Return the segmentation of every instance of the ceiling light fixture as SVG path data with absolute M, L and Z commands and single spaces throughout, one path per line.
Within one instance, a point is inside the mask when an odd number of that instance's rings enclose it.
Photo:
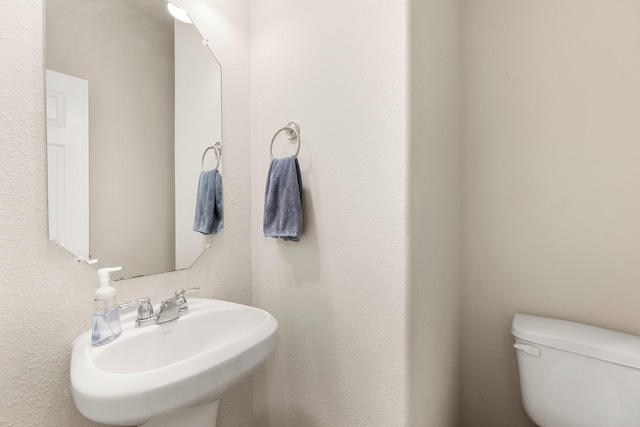
M 188 24 L 192 24 L 193 23 L 188 14 L 185 10 L 168 1 L 167 4 L 167 9 L 172 16 L 176 19 L 180 21 Z

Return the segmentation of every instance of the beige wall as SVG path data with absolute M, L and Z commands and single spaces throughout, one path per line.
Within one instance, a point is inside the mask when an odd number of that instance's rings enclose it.
M 409 188 L 410 202 L 411 281 L 410 286 L 410 426 L 452 427 L 461 425 L 461 391 L 459 338 L 460 334 L 461 240 L 461 108 L 459 26 L 460 2 L 448 0 L 411 1 L 411 137 L 409 163 L 411 184 Z
M 174 55 L 173 26 L 170 20 L 148 19 L 145 13 L 119 1 L 99 0 L 88 3 L 83 0 L 46 0 L 47 51 L 46 58 L 47 68 L 87 80 L 89 84 L 90 196 L 90 255 L 99 260 L 97 267 L 123 265 L 122 277 L 128 277 L 173 270 L 175 266 L 174 154 Z
M 640 133 L 640 27 L 638 21 L 640 3 L 631 1 L 607 2 L 592 0 L 545 1 L 494 0 L 486 1 L 463 1 L 464 9 L 464 215 L 464 286 L 463 331 L 464 425 L 469 427 L 532 426 L 522 409 L 510 323 L 515 311 L 557 317 L 640 334 L 640 266 L 636 258 L 640 251 L 640 151 L 638 141 Z
M 49 241 L 47 237 L 47 216 L 43 39 L 43 12 L 41 3 L 9 0 L 0 3 L 0 86 L 3 90 L 0 100 L 0 272 L 3 293 L 11 301 L 0 312 L 0 391 L 0 425 L 44 427 L 56 426 L 79 427 L 96 425 L 78 414 L 71 399 L 68 369 L 72 339 L 90 327 L 93 294 L 97 285 L 95 270 L 84 264 L 77 264 L 72 256 Z M 246 1 L 235 1 L 217 7 L 229 22 L 216 46 L 228 75 L 224 80 L 225 88 L 223 101 L 228 108 L 224 113 L 226 177 L 225 188 L 227 218 L 222 232 L 191 270 L 116 282 L 120 302 L 147 295 L 157 302 L 171 295 L 176 288 L 198 284 L 202 289 L 199 295 L 244 303 L 251 303 L 249 218 L 250 206 L 249 192 L 250 174 L 247 165 L 249 131 L 243 122 L 249 116 L 248 77 L 248 7 Z M 221 403 L 219 427 L 245 427 L 251 425 L 251 379 L 234 388 Z M 211 39 L 219 30 L 209 30 Z
M 254 376 L 255 426 L 264 427 L 406 426 L 408 422 L 407 299 L 408 275 L 407 198 L 407 63 L 407 5 L 403 2 L 340 1 L 306 2 L 262 0 L 252 1 L 252 255 L 254 304 L 271 312 L 279 320 L 278 343 L 265 365 Z M 265 238 L 262 233 L 265 180 L 270 161 L 269 144 L 274 133 L 292 119 L 301 125 L 302 146 L 299 157 L 305 191 L 304 231 L 299 243 Z M 283 136 L 276 141 L 277 151 L 288 144 Z

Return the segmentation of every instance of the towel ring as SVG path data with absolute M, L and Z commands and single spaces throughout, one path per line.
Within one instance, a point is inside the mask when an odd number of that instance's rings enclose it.
M 216 154 L 217 163 L 214 169 L 216 170 L 219 168 L 221 157 L 221 143 L 216 141 L 215 145 L 210 146 L 205 149 L 202 156 L 201 161 L 201 170 L 205 172 L 204 160 L 205 162 L 205 157 L 208 151 L 212 149 L 213 149 Z
M 296 139 L 298 144 L 296 152 L 294 155 L 296 158 L 300 150 L 301 142 L 300 133 L 300 129 L 299 125 L 295 122 L 289 122 L 286 126 L 278 130 L 273 137 L 271 141 L 270 148 L 270 153 L 271 159 L 274 159 L 273 154 L 273 144 L 276 138 L 282 131 L 286 131 L 286 136 L 292 141 L 290 142 L 294 143 Z

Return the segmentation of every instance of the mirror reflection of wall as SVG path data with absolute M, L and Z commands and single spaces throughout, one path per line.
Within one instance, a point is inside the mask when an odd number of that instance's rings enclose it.
M 50 174 L 50 236 L 81 257 L 98 259 L 97 267 L 123 265 L 122 278 L 189 268 L 205 247 L 207 237 L 192 231 L 195 202 L 201 155 L 206 147 L 221 139 L 220 67 L 194 26 L 175 21 L 167 12 L 165 0 L 46 0 L 46 49 L 48 105 L 48 139 Z M 75 201 L 64 206 L 72 190 L 64 180 L 82 161 L 70 160 L 70 138 L 49 139 L 60 134 L 61 128 L 72 126 L 76 116 L 88 115 L 88 194 L 88 226 L 70 214 L 80 216 L 82 202 Z M 65 81 L 84 81 L 88 89 L 88 113 L 72 106 L 77 104 L 64 82 L 60 87 L 50 86 L 49 75 L 60 77 Z M 69 243 L 75 239 L 76 229 L 88 230 L 88 247 Z M 64 126 L 56 126 L 52 112 L 66 111 Z M 185 86 L 184 81 L 185 70 L 192 70 Z M 71 183 L 86 180 L 79 175 Z M 56 101 L 59 92 L 64 102 Z

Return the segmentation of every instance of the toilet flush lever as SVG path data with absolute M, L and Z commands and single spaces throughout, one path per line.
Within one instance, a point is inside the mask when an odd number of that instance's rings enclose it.
M 541 353 L 541 351 L 539 348 L 529 345 L 517 343 L 513 346 L 518 350 L 523 351 L 526 353 L 535 357 L 540 357 Z

